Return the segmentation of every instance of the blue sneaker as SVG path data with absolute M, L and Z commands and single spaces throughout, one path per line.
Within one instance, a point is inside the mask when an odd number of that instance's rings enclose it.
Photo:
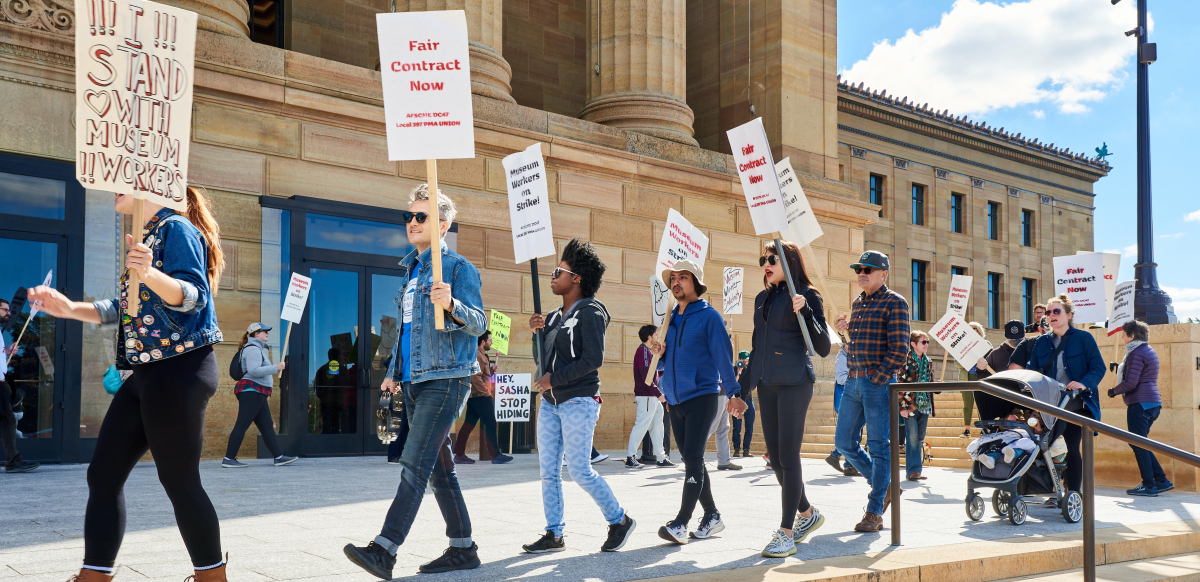
M 1143 484 L 1139 484 L 1137 487 L 1126 491 L 1128 495 L 1134 496 L 1157 497 L 1159 491 L 1154 487 L 1147 487 Z
M 1170 480 L 1163 480 L 1165 481 L 1155 483 L 1155 487 L 1159 493 L 1167 492 L 1176 488 Z
M 509 455 L 503 454 L 499 454 L 491 460 L 491 464 L 505 464 L 513 461 L 513 457 Z

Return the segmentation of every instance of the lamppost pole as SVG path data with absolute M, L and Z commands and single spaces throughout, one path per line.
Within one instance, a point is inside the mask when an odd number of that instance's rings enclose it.
M 1176 323 L 1170 296 L 1159 287 L 1153 251 L 1154 237 L 1152 204 L 1148 75 L 1149 64 L 1156 60 L 1156 44 L 1147 42 L 1147 0 L 1137 0 L 1138 26 L 1136 30 L 1137 44 L 1137 236 L 1138 251 L 1135 267 L 1135 317 L 1151 325 Z M 1114 5 L 1121 0 L 1112 0 Z

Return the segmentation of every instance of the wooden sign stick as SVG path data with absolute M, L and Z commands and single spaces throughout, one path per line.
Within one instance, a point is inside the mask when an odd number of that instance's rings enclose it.
M 289 321 L 287 330 L 285 334 L 285 339 L 282 346 L 281 356 L 279 361 L 282 362 L 286 360 L 291 330 L 292 332 L 293 323 Z M 277 370 L 276 374 L 280 374 L 282 371 Z
M 440 227 L 438 179 L 436 161 L 435 159 L 428 159 L 426 163 L 427 167 L 427 181 L 429 192 L 429 210 L 428 214 L 432 222 L 431 241 L 431 253 L 432 283 L 442 283 L 441 239 Z M 435 323 L 435 329 L 440 330 L 445 329 L 443 308 L 434 309 Z
M 31 314 L 23 326 L 21 331 L 12 344 L 12 349 L 13 351 L 6 356 L 5 369 L 4 371 L 0 371 L 0 379 L 2 379 L 5 373 L 13 355 L 15 355 L 16 347 L 19 346 L 19 343 L 30 322 L 33 318 L 32 308 L 31 310 Z
M 946 370 L 948 366 L 948 350 L 944 350 L 942 362 L 942 368 L 940 376 L 938 381 L 940 382 L 944 381 Z
M 666 336 L 669 329 L 671 318 L 675 308 L 673 294 L 668 299 L 668 310 L 664 317 L 663 323 L 655 333 L 655 339 L 665 342 Z M 660 354 L 652 354 L 652 358 L 645 379 L 646 385 L 651 385 L 657 372 L 657 365 L 660 358 Z
M 140 281 L 137 272 L 132 269 L 128 269 L 127 304 L 126 314 L 132 318 L 136 318 L 140 305 Z M 143 242 L 143 237 L 142 233 L 145 225 L 144 208 L 144 200 L 135 198 L 132 219 L 132 233 L 134 244 L 139 244 Z
M 787 284 L 789 292 L 789 297 L 796 296 L 796 291 L 795 286 L 791 271 L 785 256 L 781 236 L 777 232 L 774 241 L 775 247 L 777 252 L 776 256 L 780 259 L 779 262 L 783 269 L 785 280 Z M 798 312 L 795 313 L 804 338 L 809 355 L 814 358 L 818 356 L 817 352 L 813 346 L 807 325 L 802 314 Z

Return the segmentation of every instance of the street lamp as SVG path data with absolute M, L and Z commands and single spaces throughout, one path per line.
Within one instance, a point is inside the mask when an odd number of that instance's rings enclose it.
M 1148 65 L 1156 60 L 1156 44 L 1147 42 L 1148 32 L 1146 24 L 1147 0 L 1137 0 L 1138 20 L 1136 28 L 1124 34 L 1137 37 L 1137 236 L 1138 254 L 1135 266 L 1135 317 L 1149 324 L 1160 324 L 1177 323 L 1169 295 L 1159 287 L 1153 253 L 1153 227 L 1148 89 Z M 1122 0 L 1111 0 L 1111 4 L 1115 5 Z

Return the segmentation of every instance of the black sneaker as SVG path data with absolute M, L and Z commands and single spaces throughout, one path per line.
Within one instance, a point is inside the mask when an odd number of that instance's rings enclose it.
M 1160 493 L 1166 492 L 1174 489 L 1175 487 L 1170 480 L 1163 480 L 1165 481 L 1155 483 L 1156 490 Z
M 629 469 L 633 469 L 642 468 L 644 465 L 632 456 L 628 456 L 625 461 L 624 466 Z
M 40 467 L 40 462 L 24 461 L 21 464 L 6 468 L 6 473 L 24 473 L 31 472 Z
M 601 551 L 606 552 L 614 552 L 622 548 L 627 542 L 636 525 L 636 521 L 632 518 L 626 515 L 623 523 L 614 525 L 609 524 L 607 539 L 601 547 Z
M 420 566 L 419 571 L 423 573 L 438 573 L 479 568 L 481 564 L 477 554 L 478 547 L 474 542 L 470 548 L 449 547 L 445 550 L 441 557 Z
M 357 547 L 352 544 L 347 544 L 344 548 L 344 553 L 351 562 L 381 579 L 388 580 L 392 579 L 392 573 L 396 560 L 395 556 L 391 555 L 386 549 L 374 542 L 370 542 L 367 547 Z
M 655 465 L 659 468 L 668 468 L 673 467 L 676 465 L 668 459 L 664 458 L 662 461 L 658 461 Z
M 225 468 L 246 468 L 250 465 L 241 462 L 234 458 L 224 457 L 222 461 L 221 466 Z
M 274 466 L 282 466 L 290 464 L 296 461 L 298 458 L 294 456 L 281 455 L 281 456 L 275 458 L 273 461 Z
M 526 544 L 522 546 L 523 550 L 527 553 L 532 554 L 538 554 L 554 552 L 560 552 L 565 550 L 565 539 L 555 537 L 552 531 L 546 530 L 543 536 L 538 540 L 531 544 Z

